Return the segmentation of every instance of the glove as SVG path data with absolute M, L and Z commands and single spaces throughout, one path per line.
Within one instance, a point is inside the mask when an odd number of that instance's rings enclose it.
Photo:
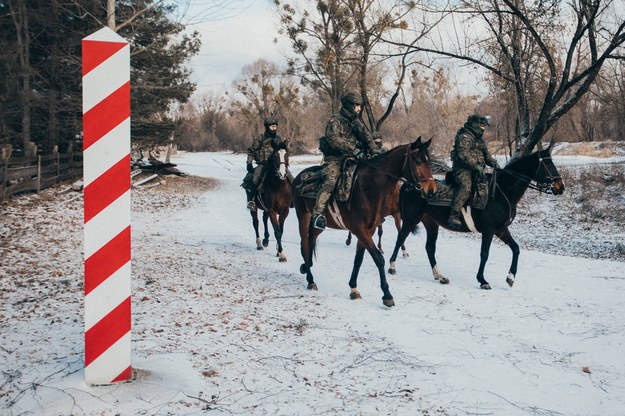
M 247 167 L 247 172 L 249 173 L 253 173 L 254 171 L 253 165 L 250 163 L 248 163 L 246 169 Z
M 364 154 L 361 149 L 357 148 L 355 149 L 354 149 L 352 153 L 355 158 L 358 159 L 362 159 L 364 156 Z

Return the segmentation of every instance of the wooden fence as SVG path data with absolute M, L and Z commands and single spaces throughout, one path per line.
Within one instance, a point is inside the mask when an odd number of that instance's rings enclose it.
M 75 152 L 34 157 L 12 158 L 0 161 L 0 201 L 1 201 L 17 193 L 29 191 L 34 191 L 38 192 L 55 184 L 64 181 L 82 177 L 82 165 L 83 161 L 82 152 Z

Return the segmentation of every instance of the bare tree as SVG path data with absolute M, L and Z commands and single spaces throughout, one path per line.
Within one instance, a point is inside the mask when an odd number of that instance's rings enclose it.
M 588 92 L 606 61 L 613 59 L 623 59 L 623 44 L 625 40 L 625 25 L 623 1 L 573 0 L 561 9 L 558 1 L 482 0 L 461 3 L 453 12 L 453 18 L 467 24 L 472 23 L 471 30 L 459 36 L 453 46 L 448 38 L 431 38 L 432 46 L 415 45 L 411 47 L 416 51 L 454 59 L 486 69 L 514 93 L 519 123 L 519 136 L 517 150 L 522 154 L 530 153 L 550 129 Z M 544 71 L 540 76 L 545 82 L 542 90 L 530 82 L 537 71 Z M 550 13 L 551 24 L 547 25 L 543 17 L 545 12 Z M 563 29 L 554 33 L 554 26 Z M 475 26 L 477 19 L 481 22 L 481 26 Z M 398 45 L 411 46 L 398 41 Z
M 235 96 L 232 104 L 243 116 L 249 126 L 261 125 L 263 118 L 273 116 L 281 122 L 280 133 L 286 137 L 297 140 L 301 134 L 301 127 L 298 121 L 302 108 L 300 98 L 300 88 L 296 85 L 291 76 L 287 75 L 274 63 L 261 59 L 252 64 L 245 66 L 242 70 L 240 78 L 233 83 L 237 96 Z
M 290 39 L 297 58 L 290 62 L 291 71 L 299 76 L 304 84 L 310 86 L 331 103 L 332 112 L 337 111 L 340 104 L 340 97 L 349 89 L 357 90 L 363 98 L 367 125 L 373 130 L 379 130 L 392 111 L 411 66 L 416 64 L 411 46 L 388 45 L 382 41 L 385 34 L 404 31 L 411 17 L 414 26 L 418 24 L 414 16 L 420 2 L 410 1 L 382 2 L 374 0 L 309 0 L 315 6 L 300 10 L 291 4 L 275 1 L 281 18 L 282 30 Z M 412 41 L 412 46 L 429 31 L 432 26 L 422 21 L 418 23 L 420 36 Z M 392 80 L 371 77 L 372 73 L 391 73 L 380 68 L 391 68 L 395 71 Z M 371 87 L 378 87 L 378 96 L 376 102 L 370 96 Z M 378 85 L 372 85 L 372 81 L 377 81 Z

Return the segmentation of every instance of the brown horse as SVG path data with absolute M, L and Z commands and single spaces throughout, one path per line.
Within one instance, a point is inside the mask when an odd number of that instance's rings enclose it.
M 383 221 L 388 216 L 392 217 L 398 233 L 401 229 L 401 216 L 399 204 L 400 187 L 402 182 L 400 180 L 387 194 L 383 206 Z M 378 243 L 377 244 L 378 250 L 382 253 L 384 253 L 382 246 L 383 224 L 381 223 L 377 228 Z M 409 255 L 404 244 L 401 247 L 403 257 L 409 257 Z M 352 240 L 352 235 L 350 231 L 346 240 L 346 245 L 350 245 Z
M 260 250 L 268 246 L 269 236 L 267 220 L 270 218 L 277 244 L 277 254 L 280 262 L 286 262 L 286 257 L 283 252 L 282 241 L 281 241 L 284 229 L 284 223 L 289 214 L 289 210 L 292 203 L 292 191 L 288 179 L 288 168 L 289 164 L 288 151 L 288 142 L 286 141 L 279 146 L 275 148 L 272 154 L 263 165 L 261 176 L 264 178 L 255 199 L 256 206 L 263 210 L 264 238 L 261 243 L 259 232 L 259 222 L 257 213 L 257 209 L 250 211 L 256 236 L 257 249 Z
M 361 298 L 357 285 L 357 278 L 363 259 L 365 249 L 370 253 L 379 271 L 381 288 L 383 292 L 383 304 L 390 307 L 395 305 L 385 274 L 384 259 L 371 237 L 383 218 L 383 206 L 386 195 L 401 179 L 418 187 L 426 195 L 433 195 L 437 189 L 430 168 L 430 157 L 428 148 L 432 140 L 422 143 L 420 137 L 414 143 L 398 146 L 387 152 L 362 162 L 351 192 L 351 199 L 345 203 L 331 200 L 325 213 L 328 228 L 347 229 L 358 239 L 354 264 L 349 283 L 351 289 L 350 298 L 355 299 Z M 312 276 L 313 255 L 315 251 L 316 240 L 322 231 L 313 227 L 311 223 L 311 214 L 316 199 L 302 197 L 298 192 L 294 192 L 294 204 L 298 218 L 301 243 L 301 252 L 304 262 L 300 268 L 300 272 L 306 275 L 309 290 L 316 290 L 317 286 Z M 316 165 L 301 172 L 294 180 L 294 189 L 301 181 L 301 177 L 304 172 L 320 168 Z
M 417 223 L 422 222 L 427 231 L 426 250 L 434 278 L 444 284 L 449 283 L 449 279 L 443 276 L 439 271 L 435 255 L 439 226 L 453 231 L 466 232 L 477 232 L 482 234 L 480 261 L 477 277 L 481 289 L 492 289 L 484 277 L 484 271 L 493 237 L 496 235 L 499 239 L 509 246 L 512 252 L 512 261 L 506 281 L 511 288 L 515 279 L 520 251 L 508 228 L 516 214 L 516 206 L 528 188 L 532 188 L 544 193 L 559 195 L 564 192 L 565 186 L 551 158 L 552 143 L 548 148 L 513 160 L 504 168 L 497 170 L 491 179 L 491 196 L 484 209 L 463 210 L 462 228 L 458 230 L 449 227 L 446 222 L 450 212 L 450 206 L 434 205 L 434 201 L 428 201 L 421 196 L 419 192 L 412 191 L 408 186 L 402 188 L 400 199 L 403 225 L 397 239 L 394 251 L 390 259 L 389 274 L 395 274 L 395 261 L 399 247 L 411 231 L 416 231 Z

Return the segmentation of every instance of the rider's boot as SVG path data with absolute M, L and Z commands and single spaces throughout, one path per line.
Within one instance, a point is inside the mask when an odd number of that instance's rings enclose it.
M 460 219 L 460 215 L 458 211 L 451 211 L 451 212 L 447 221 L 447 224 L 451 227 L 455 229 L 459 229 L 463 226 Z
M 254 200 L 255 194 L 253 190 L 254 189 L 246 189 L 247 201 L 247 210 L 248 208 L 251 212 L 252 211 L 256 210 L 256 206 Z

